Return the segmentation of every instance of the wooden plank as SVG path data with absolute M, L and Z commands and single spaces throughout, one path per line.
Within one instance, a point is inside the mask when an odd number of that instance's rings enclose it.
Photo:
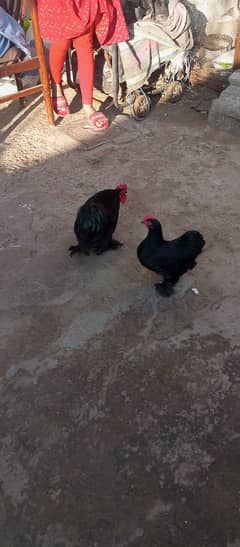
M 52 102 L 51 97 L 51 91 L 50 87 L 49 76 L 46 63 L 45 52 L 42 39 L 41 38 L 38 17 L 36 0 L 30 0 L 30 12 L 35 43 L 36 50 L 40 65 L 40 75 L 43 88 L 43 94 L 47 112 L 49 122 L 51 125 L 55 125 Z
M 32 58 L 27 60 L 21 61 L 17 63 L 13 63 L 5 65 L 0 66 L 0 77 L 5 77 L 35 69 L 39 69 L 40 65 L 38 57 L 34 57 Z
M 27 10 L 28 0 L 22 0 L 21 5 L 21 9 L 20 16 L 21 14 L 21 19 L 25 19 L 23 18 L 26 17 L 27 13 Z
M 239 33 L 236 38 L 235 45 L 235 52 L 234 56 L 233 69 L 235 70 L 240 69 L 240 33 Z
M 0 104 L 5 102 L 12 101 L 19 99 L 23 97 L 42 92 L 43 88 L 42 84 L 40 84 L 30 88 L 24 89 L 21 91 L 13 93 L 9 95 L 0 96 Z

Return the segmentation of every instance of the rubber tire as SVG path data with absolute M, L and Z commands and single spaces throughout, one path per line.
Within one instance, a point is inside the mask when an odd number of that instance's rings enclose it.
M 160 99 L 159 102 L 164 103 L 176 103 L 180 101 L 182 97 L 183 93 L 183 86 L 181 82 L 179 81 L 174 81 L 169 84 Z
M 149 97 L 144 93 L 142 89 L 136 91 L 129 95 L 130 116 L 136 120 L 137 121 L 141 121 L 147 116 L 150 111 L 151 107 L 151 101 Z

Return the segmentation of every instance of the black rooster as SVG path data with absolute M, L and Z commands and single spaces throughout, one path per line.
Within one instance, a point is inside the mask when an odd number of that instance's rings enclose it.
M 163 283 L 157 283 L 155 286 L 158 292 L 163 296 L 170 296 L 173 292 L 173 287 L 184 273 L 192 269 L 196 266 L 196 257 L 200 254 L 205 243 L 204 239 L 200 232 L 196 231 L 188 231 L 178 238 L 171 241 L 165 241 L 162 234 L 162 228 L 160 222 L 152 216 L 146 216 L 143 221 L 148 230 L 148 235 L 139 245 L 137 249 L 137 255 L 140 262 L 143 266 L 163 276 Z
M 119 212 L 120 203 L 125 203 L 127 196 L 127 184 L 120 184 L 114 189 L 106 189 L 98 192 L 87 200 L 79 209 L 74 226 L 74 231 L 79 244 L 69 248 L 71 256 L 78 252 L 82 252 L 88 255 L 91 249 L 97 254 L 101 254 L 109 249 L 116 249 L 123 244 L 112 238 L 114 232 L 117 224 Z

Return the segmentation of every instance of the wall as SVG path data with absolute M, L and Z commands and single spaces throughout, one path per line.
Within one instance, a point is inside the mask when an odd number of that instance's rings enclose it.
M 196 8 L 202 11 L 207 18 L 208 20 L 216 18 L 221 17 L 227 13 L 231 9 L 237 7 L 238 2 L 236 1 L 238 0 L 192 0 L 192 3 L 195 4 Z
M 192 20 L 194 39 L 196 44 L 200 43 L 202 38 L 206 32 L 206 34 L 216 33 L 229 35 L 235 40 L 237 34 L 240 30 L 239 9 L 238 11 L 239 0 L 180 0 L 185 4 L 189 11 Z

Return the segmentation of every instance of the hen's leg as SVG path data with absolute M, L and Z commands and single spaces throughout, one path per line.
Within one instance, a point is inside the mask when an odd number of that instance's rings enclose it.
M 163 281 L 164 282 L 155 284 L 155 287 L 158 292 L 164 297 L 168 297 L 172 295 L 174 292 L 174 285 L 178 282 L 179 278 L 178 274 L 177 276 L 176 274 L 175 277 L 164 277 Z
M 164 297 L 170 297 L 174 292 L 173 283 L 165 281 L 162 283 L 156 283 L 155 286 L 156 289 L 159 294 Z
M 194 260 L 189 266 L 189 270 L 192 270 L 197 264 L 198 263 Z

